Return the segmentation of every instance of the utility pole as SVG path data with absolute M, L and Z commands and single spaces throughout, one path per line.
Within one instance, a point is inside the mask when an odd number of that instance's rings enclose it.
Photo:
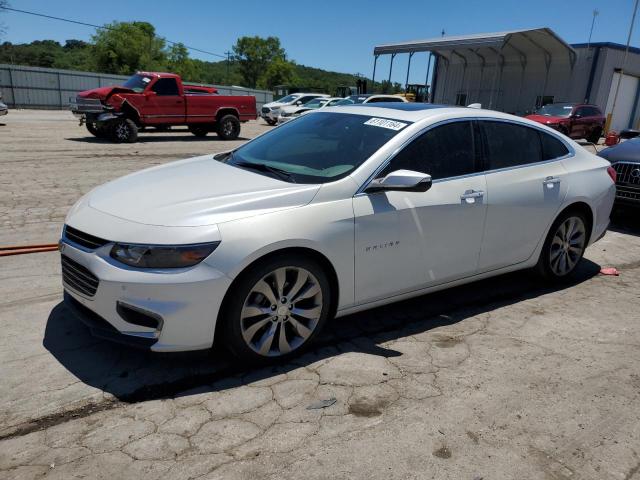
M 593 31 L 596 18 L 597 15 L 599 15 L 599 11 L 594 9 L 593 12 L 593 16 L 591 25 L 590 32 L 588 40 L 587 51 L 590 47 L 592 36 Z
M 229 81 L 230 69 L 230 57 L 232 53 L 231 51 L 228 51 L 224 52 L 227 58 L 226 59 L 226 84 L 229 85 L 230 85 Z
M 636 0 L 630 25 L 626 47 L 623 59 L 622 66 L 620 69 L 618 79 L 614 96 L 613 103 L 611 110 L 608 114 L 606 120 L 605 128 L 605 132 L 608 133 L 610 127 L 612 122 L 612 117 L 615 110 L 619 90 L 626 65 L 627 58 L 634 26 L 636 16 L 640 0 Z
M 445 31 L 444 27 L 441 32 L 441 36 L 444 37 L 446 32 Z

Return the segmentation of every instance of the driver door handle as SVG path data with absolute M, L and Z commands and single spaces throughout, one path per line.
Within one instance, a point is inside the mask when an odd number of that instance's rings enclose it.
M 467 202 L 465 203 L 474 203 L 476 198 L 482 198 L 484 195 L 484 191 L 467 190 L 464 194 L 461 195 L 460 199 Z

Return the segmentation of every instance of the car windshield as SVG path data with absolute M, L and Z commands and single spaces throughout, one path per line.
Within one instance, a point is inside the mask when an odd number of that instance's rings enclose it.
M 293 102 L 296 98 L 300 97 L 297 95 L 288 95 L 280 99 L 276 100 L 276 102 L 283 103 L 288 103 Z
M 569 117 L 572 111 L 573 107 L 571 104 L 547 104 L 536 111 L 536 114 L 541 115 L 547 116 L 564 117 Z
M 336 103 L 336 105 L 347 105 L 360 104 L 364 102 L 368 97 L 365 96 L 353 95 L 343 99 Z
M 254 170 L 258 173 L 268 175 L 278 171 L 283 174 L 276 177 L 287 181 L 297 183 L 325 183 L 337 180 L 350 174 L 374 153 L 407 126 L 410 122 L 402 122 L 363 115 L 317 112 L 309 115 L 304 115 L 273 130 L 240 147 L 232 153 L 218 159 L 231 165 Z
M 151 80 L 151 77 L 139 74 L 135 74 L 128 79 L 122 86 L 130 89 L 138 93 L 142 92 L 144 90 Z

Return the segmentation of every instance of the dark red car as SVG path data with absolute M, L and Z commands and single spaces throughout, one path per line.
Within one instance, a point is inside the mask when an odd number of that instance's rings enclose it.
M 600 108 L 594 105 L 567 103 L 552 103 L 544 106 L 539 109 L 533 114 L 526 116 L 526 118 L 545 125 L 561 132 L 571 138 L 584 138 L 593 143 L 597 143 L 604 129 L 606 119 Z
M 255 96 L 243 95 L 235 96 L 219 95 L 214 87 L 183 84 L 180 76 L 169 73 L 147 72 L 138 72 L 120 86 L 104 87 L 80 92 L 75 99 L 71 99 L 71 110 L 86 126 L 90 133 L 101 138 L 108 138 L 116 142 L 136 142 L 139 129 L 150 127 L 162 131 L 173 125 L 186 125 L 194 135 L 201 137 L 215 131 L 219 137 L 226 140 L 232 140 L 238 138 L 241 123 L 257 118 L 256 101 Z

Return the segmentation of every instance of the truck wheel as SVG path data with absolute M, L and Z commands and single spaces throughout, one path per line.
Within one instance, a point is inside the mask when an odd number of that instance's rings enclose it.
M 126 119 L 119 119 L 113 122 L 111 126 L 111 139 L 117 143 L 135 143 L 137 140 L 138 132 L 138 128 L 133 120 L 124 118 Z
M 206 136 L 209 132 L 209 128 L 208 130 L 205 126 L 189 126 L 189 131 L 194 135 L 201 138 Z
M 217 128 L 217 132 L 218 136 L 224 140 L 234 140 L 238 138 L 240 131 L 240 123 L 238 119 L 235 115 L 229 114 L 224 116 L 218 121 Z
M 87 130 L 93 135 L 98 138 L 105 138 L 107 137 L 107 133 L 104 128 L 105 127 L 101 127 L 95 122 L 87 122 L 86 125 Z

